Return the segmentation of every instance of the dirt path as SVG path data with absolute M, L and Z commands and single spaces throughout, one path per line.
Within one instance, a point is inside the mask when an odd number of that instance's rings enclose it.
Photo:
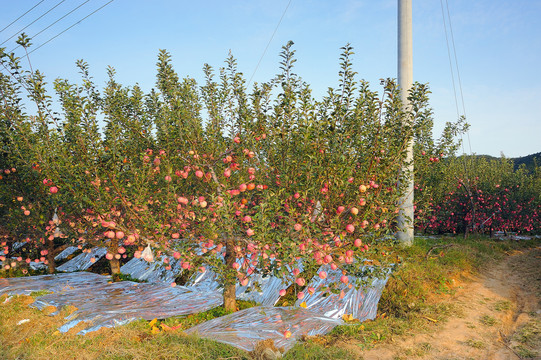
M 478 359 L 510 360 L 521 359 L 541 359 L 541 247 L 532 250 L 512 253 L 471 282 L 464 283 L 450 301 L 458 305 L 459 310 L 456 316 L 452 317 L 445 323 L 434 326 L 433 332 L 425 334 L 416 334 L 408 338 L 397 340 L 394 343 L 380 346 L 361 354 L 364 360 L 433 359 L 439 360 Z

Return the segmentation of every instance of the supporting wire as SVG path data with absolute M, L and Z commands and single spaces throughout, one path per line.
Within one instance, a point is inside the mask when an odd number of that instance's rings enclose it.
M 110 0 L 110 1 L 100 7 L 80 20 L 76 22 L 56 35 L 52 37 L 42 44 L 28 53 L 28 55 L 29 55 L 45 45 L 56 38 L 72 28 L 80 23 L 89 17 L 102 9 L 106 6 L 113 2 L 115 0 Z
M 449 21 L 449 26 L 454 56 L 456 69 L 457 73 L 457 77 L 462 105 L 463 116 L 467 118 L 465 105 L 463 92 L 460 73 L 456 51 L 456 47 L 455 45 L 453 29 L 451 21 L 450 13 L 449 9 L 448 0 L 446 0 L 446 6 L 447 14 Z M 469 132 L 467 132 L 468 142 L 470 153 L 471 155 L 472 153 L 471 143 L 470 139 Z
M 0 33 L 7 29 L 8 28 L 23 17 L 39 5 L 45 1 L 46 0 L 42 0 L 39 2 L 27 11 L 12 22 L 6 26 L 2 29 L 1 28 Z
M 247 88 L 248 87 L 249 87 L 252 81 L 252 80 L 256 73 L 261 63 L 261 62 L 265 55 L 277 31 L 288 9 L 291 4 L 292 0 L 289 0 L 288 4 L 283 12 L 281 17 L 271 36 L 271 37 L 266 46 L 257 64 L 255 69 L 248 82 Z
M 449 29 L 451 34 L 452 48 L 454 55 L 455 66 L 457 70 L 457 75 L 461 97 L 464 118 L 466 114 L 465 109 L 464 99 L 457 58 L 453 32 L 452 31 L 452 27 L 449 8 L 447 0 L 445 0 L 447 12 L 446 12 L 444 7 L 443 0 L 440 0 L 441 9 L 447 48 L 452 81 L 453 92 L 455 100 L 455 105 L 458 119 L 460 118 L 459 101 L 458 102 L 457 91 L 455 81 L 455 77 L 453 69 L 453 62 L 451 54 L 451 48 L 449 42 L 449 36 L 447 30 L 446 14 L 449 24 Z M 468 178 L 468 171 L 466 161 L 466 153 L 464 145 L 464 139 L 461 133 L 461 146 L 462 148 L 465 177 Z M 467 135 L 470 152 L 472 156 L 471 143 L 469 135 L 469 131 L 466 131 Z
M 46 15 L 67 0 L 61 0 L 54 6 L 37 18 L 29 24 L 22 29 L 20 30 L 0 44 L 0 46 L 2 45 L 13 38 L 14 37 L 21 33 L 26 29 L 35 23 Z
M 91 0 L 87 0 L 82 3 L 61 17 L 37 33 L 30 37 L 33 39 L 54 25 L 84 5 L 90 1 Z M 20 45 L 18 45 L 10 51 L 8 52 L 10 53 L 14 51 L 20 47 Z

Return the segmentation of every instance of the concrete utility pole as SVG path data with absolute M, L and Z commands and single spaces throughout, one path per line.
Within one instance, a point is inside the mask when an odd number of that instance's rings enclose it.
M 412 66 L 413 62 L 412 49 L 412 0 L 398 0 L 398 84 L 400 87 L 400 96 L 404 107 L 409 107 L 408 94 L 413 82 L 413 71 Z M 413 173 L 414 169 L 413 160 L 413 138 L 407 145 L 406 165 L 401 170 L 410 176 L 405 180 L 407 183 L 406 191 L 400 200 L 400 205 L 398 217 L 398 224 L 399 230 L 397 237 L 403 246 L 410 246 L 413 244 L 414 230 L 413 224 L 414 212 L 414 182 Z M 410 120 L 406 118 L 405 121 Z

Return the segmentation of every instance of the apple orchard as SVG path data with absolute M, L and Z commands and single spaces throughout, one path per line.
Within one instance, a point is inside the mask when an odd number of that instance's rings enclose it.
M 97 88 L 84 61 L 76 62 L 82 79 L 79 85 L 60 78 L 53 81 L 55 104 L 46 89 L 50 86 L 41 72 L 23 69 L 20 59 L 2 52 L 0 135 L 2 143 L 0 185 L 1 249 L 6 255 L 15 242 L 25 242 L 25 255 L 4 266 L 4 270 L 24 269 L 27 262 L 44 260 L 50 272 L 55 272 L 54 256 L 69 244 L 78 246 L 84 251 L 97 246 L 106 248 L 111 273 L 118 273 L 122 263 L 132 256 L 148 258 L 147 245 L 157 254 L 181 260 L 183 270 L 192 274 L 206 267 L 214 270 L 223 289 L 225 309 L 235 310 L 235 284 L 246 284 L 251 273 L 270 274 L 293 282 L 299 298 L 314 290 L 306 287 L 313 276 L 326 277 L 325 271 L 317 271 L 324 264 L 343 271 L 342 282 L 347 283 L 350 275 L 360 276 L 363 264 L 396 264 L 400 260 L 394 255 L 397 207 L 402 193 L 404 150 L 409 139 L 415 140 L 417 216 L 424 229 L 445 232 L 459 232 L 460 218 L 444 228 L 444 210 L 437 206 L 464 206 L 455 213 L 482 221 L 483 206 L 471 206 L 473 199 L 459 200 L 447 187 L 454 183 L 479 194 L 480 183 L 441 173 L 445 163 L 458 161 L 452 158 L 459 144 L 453 139 L 467 128 L 463 121 L 448 124 L 438 141 L 432 139 L 432 113 L 428 105 L 428 86 L 415 83 L 409 96 L 411 107 L 404 111 L 395 81 L 383 79 L 381 93 L 370 89 L 368 82 L 357 80 L 351 64 L 352 48 L 345 46 L 340 57 L 339 84 L 319 100 L 314 99 L 309 85 L 294 73 L 294 51 L 291 42 L 283 47 L 279 73 L 271 80 L 248 88 L 231 55 L 220 70 L 204 65 L 204 82 L 201 86 L 192 78 L 179 79 L 167 51 L 159 51 L 155 89 L 146 94 L 137 86 L 126 87 L 116 82 L 114 68 L 108 68 L 109 79 L 104 89 Z M 539 189 L 539 177 L 523 174 L 527 195 Z M 539 220 L 539 194 L 526 210 L 531 221 Z M 33 115 L 27 114 L 25 98 L 36 109 Z M 494 229 L 505 222 L 502 216 L 492 219 Z M 506 194 L 506 203 L 520 200 L 512 194 Z M 21 38 L 23 46 L 29 46 L 28 39 Z

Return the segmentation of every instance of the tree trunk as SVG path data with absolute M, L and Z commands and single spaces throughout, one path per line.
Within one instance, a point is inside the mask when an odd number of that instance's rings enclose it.
M 120 260 L 115 258 L 109 260 L 111 272 L 112 276 L 114 274 L 120 274 Z
M 47 246 L 48 254 L 47 252 L 48 271 L 50 274 L 54 274 L 56 270 L 55 260 L 54 258 L 55 256 L 54 239 L 52 240 L 47 240 Z
M 224 280 L 223 301 L 225 310 L 228 311 L 234 312 L 237 310 L 236 301 L 236 270 L 232 267 L 236 259 L 234 249 L 234 244 L 233 240 L 228 239 L 226 242 L 226 249 L 225 256 L 226 270 Z

